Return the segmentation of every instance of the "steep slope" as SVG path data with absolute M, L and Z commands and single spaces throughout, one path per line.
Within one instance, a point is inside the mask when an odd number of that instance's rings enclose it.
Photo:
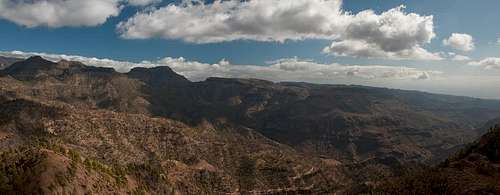
M 215 127 L 207 123 L 203 126 L 194 128 L 186 126 L 181 123 L 161 118 L 151 118 L 144 115 L 119 113 L 102 110 L 77 110 L 69 105 L 57 103 L 51 105 L 20 99 L 10 100 L 3 98 L 0 108 L 0 151 L 2 159 L 0 169 L 0 192 L 47 193 L 61 192 L 82 194 L 89 193 L 107 194 L 112 193 L 130 193 L 136 191 L 145 191 L 157 194 L 171 193 L 192 194 L 251 192 L 276 193 L 282 192 L 325 193 L 339 187 L 337 172 L 334 167 L 313 158 L 307 158 L 296 153 L 293 149 L 269 140 L 249 129 L 241 129 L 228 126 Z M 30 184 L 30 188 L 21 188 L 26 184 Z
M 153 68 L 134 68 L 127 74 L 128 78 L 144 83 L 139 91 L 143 94 L 144 99 L 149 103 L 148 111 L 155 116 L 165 116 L 170 117 L 175 116 L 176 113 L 184 113 L 185 111 L 192 110 L 193 106 L 195 106 L 191 100 L 185 97 L 191 97 L 190 90 L 192 83 L 184 77 L 176 73 L 168 67 L 157 67 Z
M 135 184 L 128 180 L 123 179 L 124 176 L 114 172 L 115 170 L 87 160 L 83 163 L 77 153 L 71 150 L 66 152 L 64 148 L 52 150 L 46 149 L 42 147 L 20 147 L 2 153 L 0 157 L 0 194 L 7 194 L 87 194 L 91 192 L 102 194 L 108 194 L 112 193 L 125 194 L 128 192 L 137 192 Z
M 403 177 L 386 179 L 387 181 L 375 188 L 374 192 L 381 192 L 385 194 L 500 194 L 500 126 L 489 130 L 487 134 L 483 136 L 476 142 L 464 149 L 454 157 L 448 159 L 438 167 L 425 169 L 424 171 L 420 170 L 411 172 Z

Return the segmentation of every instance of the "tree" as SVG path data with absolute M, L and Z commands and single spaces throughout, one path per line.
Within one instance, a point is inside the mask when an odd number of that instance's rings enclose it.
M 239 177 L 239 185 L 240 193 L 244 194 L 253 189 L 256 182 L 255 183 L 256 171 L 256 165 L 255 160 L 252 159 L 248 156 L 245 155 L 240 158 L 239 163 L 238 175 Z

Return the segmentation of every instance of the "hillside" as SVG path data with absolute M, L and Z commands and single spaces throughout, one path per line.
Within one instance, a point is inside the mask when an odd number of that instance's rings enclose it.
M 267 81 L 251 79 L 238 79 L 210 78 L 202 82 L 189 83 L 184 80 L 182 85 L 169 85 L 151 77 L 144 83 L 156 83 L 156 85 L 147 84 L 142 91 L 149 95 L 144 97 L 151 105 L 149 111 L 156 116 L 166 116 L 192 124 L 196 124 L 203 120 L 216 121 L 222 119 L 232 123 L 255 129 L 267 137 L 306 153 L 353 162 L 366 160 L 374 158 L 391 156 L 403 161 L 436 161 L 455 151 L 458 147 L 475 139 L 483 133 L 475 130 L 486 122 L 500 115 L 500 101 L 494 101 L 452 96 L 430 94 L 419 92 L 357 86 L 333 85 L 321 85 L 298 83 L 274 83 Z
M 489 130 L 487 134 L 483 136 L 477 141 L 462 150 L 453 157 L 451 157 L 445 161 L 439 166 L 422 170 L 413 171 L 402 177 L 396 178 L 387 178 L 386 181 L 379 186 L 373 191 L 389 194 L 488 194 L 500 194 L 500 128 L 498 126 Z
M 293 149 L 269 140 L 251 130 L 228 127 L 215 127 L 209 124 L 198 127 L 189 127 L 181 123 L 161 118 L 151 118 L 144 115 L 119 113 L 102 110 L 81 110 L 65 104 L 49 105 L 21 99 L 11 100 L 4 98 L 0 104 L 0 144 L 2 145 L 0 167 L 0 194 L 18 192 L 30 194 L 41 192 L 48 194 L 55 193 L 100 194 L 117 193 L 124 194 L 141 191 L 157 194 L 173 193 L 188 194 L 219 194 L 254 191 L 271 192 L 289 191 L 294 192 L 325 193 L 339 187 L 334 167 L 313 158 L 307 158 L 296 153 Z
M 61 101 L 82 108 L 102 109 L 176 119 L 194 126 L 205 120 L 212 122 L 224 121 L 233 125 L 256 130 L 268 138 L 293 147 L 299 151 L 313 155 L 320 155 L 328 158 L 354 162 L 390 156 L 402 161 L 436 161 L 454 152 L 460 146 L 477 138 L 483 133 L 475 130 L 486 122 L 500 116 L 500 101 L 496 101 L 370 87 L 337 85 L 320 85 L 300 83 L 274 83 L 263 80 L 210 78 L 202 82 L 192 82 L 177 74 L 167 67 L 148 68 L 136 68 L 126 74 L 116 72 L 112 69 L 87 66 L 77 62 L 62 61 L 57 63 L 51 62 L 38 57 L 35 57 L 16 63 L 3 71 L 4 77 L 0 77 L 1 93 L 27 98 L 35 98 L 45 101 Z
M 226 118 L 232 122 L 255 129 L 271 139 L 292 146 L 301 151 L 349 161 L 360 161 L 376 157 L 393 156 L 399 159 L 425 161 L 434 159 L 446 154 L 456 146 L 470 142 L 482 134 L 474 129 L 489 120 L 500 115 L 500 102 L 406 91 L 356 86 L 303 84 L 297 83 L 272 83 L 267 81 L 211 78 L 204 82 L 194 83 L 186 96 L 184 91 L 176 94 L 184 94 L 181 110 L 171 111 L 180 102 L 175 99 L 168 101 L 169 95 L 152 96 L 151 98 L 161 98 L 163 102 L 154 103 L 156 108 L 165 109 L 157 111 L 157 115 L 164 115 L 184 120 Z
M 439 162 L 481 136 L 485 132 L 480 127 L 500 117 L 500 101 L 432 94 L 420 92 L 358 86 L 297 83 L 277 83 L 253 79 L 210 78 L 201 82 L 192 82 L 167 67 L 136 68 L 127 73 L 119 73 L 112 69 L 95 67 L 72 61 L 52 62 L 36 56 L 14 63 L 0 71 L 0 142 L 2 157 L 0 184 L 0 192 L 16 191 L 27 193 L 46 193 L 65 192 L 106 194 L 116 192 L 124 194 L 134 192 L 193 194 L 253 193 L 276 194 L 287 192 L 299 194 L 310 193 L 317 194 L 341 191 L 355 184 L 377 181 L 382 176 L 398 176 L 406 166 Z

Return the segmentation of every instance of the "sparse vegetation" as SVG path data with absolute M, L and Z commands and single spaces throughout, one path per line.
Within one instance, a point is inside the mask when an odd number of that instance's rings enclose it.
M 500 194 L 500 169 L 496 168 L 500 165 L 498 159 L 500 155 L 500 127 L 497 127 L 489 129 L 488 133 L 475 143 L 470 145 L 445 161 L 445 162 L 436 167 L 410 171 L 402 176 L 394 178 L 388 178 L 376 186 L 371 192 L 373 194 Z
M 246 193 L 251 190 L 254 186 L 256 182 L 256 162 L 251 157 L 244 155 L 240 158 L 239 163 L 238 173 L 239 179 L 239 189 L 241 193 Z
M 84 163 L 85 167 L 89 170 L 95 171 L 101 174 L 104 174 L 114 179 L 115 182 L 118 187 L 123 187 L 125 186 L 127 182 L 126 175 L 126 169 L 121 167 L 117 165 L 113 166 L 109 166 L 104 164 L 99 161 L 93 160 L 87 158 L 83 163 Z
M 27 192 L 26 186 L 30 184 L 32 179 L 44 168 L 39 164 L 47 158 L 47 154 L 38 150 L 27 147 L 18 147 L 20 148 L 10 149 L 1 153 L 0 158 L 0 194 L 15 194 L 18 192 Z

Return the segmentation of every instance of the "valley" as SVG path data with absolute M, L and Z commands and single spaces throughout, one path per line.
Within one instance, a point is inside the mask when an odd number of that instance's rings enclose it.
M 199 82 L 191 82 L 168 67 L 136 68 L 127 73 L 121 73 L 109 68 L 102 68 L 71 61 L 52 62 L 36 56 L 23 60 L 1 59 L 5 67 L 0 72 L 0 140 L 2 161 L 0 168 L 0 193 L 18 192 L 28 194 L 34 193 L 121 194 L 320 194 L 347 193 L 355 186 L 372 184 L 380 179 L 400 176 L 409 166 L 433 166 L 443 161 L 489 132 L 489 128 L 497 124 L 500 116 L 500 101 L 352 85 L 328 85 L 286 82 L 278 83 L 255 79 L 212 78 Z

